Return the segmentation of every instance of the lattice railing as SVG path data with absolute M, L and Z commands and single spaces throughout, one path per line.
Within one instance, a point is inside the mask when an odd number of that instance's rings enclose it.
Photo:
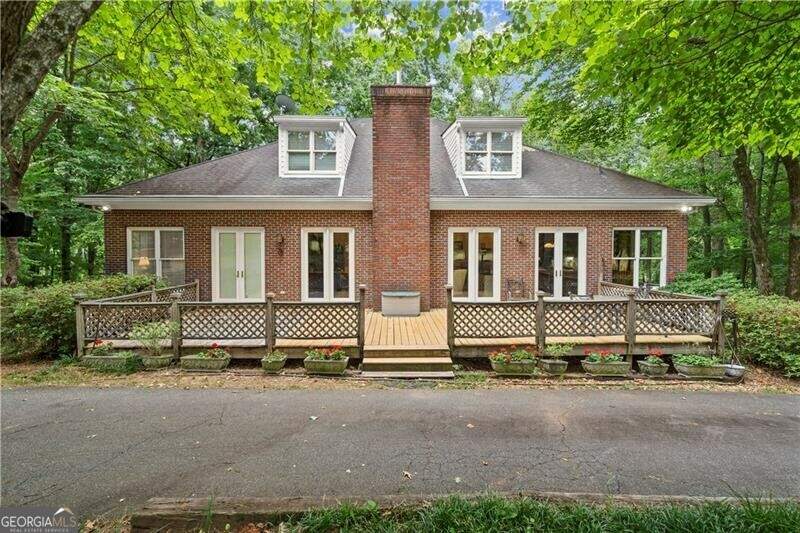
M 93 303 L 83 304 L 83 318 L 85 326 L 85 339 L 128 339 L 132 329 L 136 324 L 164 320 L 170 318 L 170 304 L 155 303 L 149 302 L 127 302 Z
M 336 339 L 359 338 L 359 303 L 355 302 L 339 303 L 313 303 L 277 302 L 273 304 L 274 335 L 276 339 Z
M 602 281 L 599 284 L 599 295 L 606 296 L 611 296 L 626 297 L 630 294 L 636 294 L 636 288 L 631 286 Z
M 636 334 L 641 335 L 670 335 L 693 334 L 713 336 L 717 328 L 719 309 L 719 301 L 712 299 L 658 299 L 654 300 L 636 300 Z
M 181 325 L 181 335 L 182 339 L 201 340 L 260 339 L 266 338 L 266 303 L 221 303 L 191 302 L 179 304 L 179 313 Z
M 452 303 L 452 316 L 453 336 L 459 338 L 502 338 L 531 337 L 536 336 L 536 302 L 527 301 L 523 302 L 469 303 Z
M 156 300 L 160 302 L 168 302 L 172 301 L 172 296 L 177 294 L 179 302 L 199 302 L 198 285 L 197 281 L 192 283 L 155 290 L 156 296 Z
M 545 334 L 551 336 L 596 336 L 619 335 L 625 334 L 627 301 L 599 301 L 559 301 L 545 302 L 544 306 L 545 316 Z

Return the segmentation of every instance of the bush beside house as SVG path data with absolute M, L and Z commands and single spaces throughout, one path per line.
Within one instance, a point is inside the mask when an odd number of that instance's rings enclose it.
M 738 279 L 729 274 L 713 278 L 705 278 L 701 274 L 682 274 L 666 289 L 676 292 L 707 295 L 712 295 L 719 290 L 726 290 L 729 294 L 726 305 L 738 315 L 738 346 L 739 356 L 747 360 L 781 371 L 788 377 L 800 378 L 800 302 L 778 295 L 762 296 L 750 289 L 743 289 Z M 731 329 L 728 323 L 728 346 L 731 347 Z
M 145 290 L 153 286 L 154 278 L 150 276 L 131 276 L 119 274 L 92 278 L 77 282 L 55 284 L 47 287 L 37 288 L 16 287 L 3 289 L 0 293 L 0 313 L 2 317 L 3 338 L 0 347 L 0 357 L 5 361 L 46 357 L 57 358 L 74 354 L 76 333 L 75 326 L 74 294 L 82 293 L 91 299 L 123 295 Z

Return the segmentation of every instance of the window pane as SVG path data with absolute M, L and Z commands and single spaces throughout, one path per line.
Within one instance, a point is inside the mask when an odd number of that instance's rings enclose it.
M 512 154 L 497 154 L 493 153 L 491 157 L 491 170 L 494 172 L 510 172 L 512 169 Z
M 321 232 L 307 233 L 307 274 L 308 298 L 324 298 L 324 234 Z
M 572 232 L 564 232 L 562 235 L 562 265 L 561 272 L 562 282 L 561 296 L 566 296 L 572 294 L 579 294 L 578 286 L 579 264 L 579 234 Z
M 162 260 L 162 277 L 167 281 L 169 285 L 180 285 L 185 283 L 185 264 L 184 260 L 178 259 L 168 259 L 166 260 Z
M 538 290 L 544 292 L 551 297 L 554 293 L 554 268 L 555 246 L 555 233 L 540 233 L 538 237 L 539 239 L 537 272 L 538 270 Z
M 333 236 L 333 284 L 334 298 L 350 298 L 350 262 L 349 233 L 341 232 L 335 232 Z
M 661 259 L 641 259 L 639 263 L 639 281 L 638 285 L 641 286 L 646 283 L 654 285 L 661 285 L 660 273 L 661 271 Z
M 508 131 L 496 131 L 492 133 L 492 151 L 513 151 L 513 136 L 512 132 Z
M 140 258 L 136 258 L 131 261 L 132 265 L 132 273 L 138 275 L 156 275 L 156 260 L 150 260 L 146 258 L 146 264 L 142 264 L 143 262 Z
M 151 259 L 155 259 L 155 232 L 152 230 L 135 230 L 131 232 L 131 258 L 135 260 L 143 257 Z
M 485 172 L 487 169 L 486 163 L 487 155 L 486 153 L 465 153 L 465 170 L 468 172 Z
M 309 139 L 309 132 L 303 131 L 292 131 L 288 133 L 288 150 L 310 150 Z
M 336 171 L 336 152 L 315 152 L 315 171 Z
M 244 233 L 243 239 L 244 253 L 244 298 L 262 298 L 262 264 L 261 257 L 262 235 L 259 233 Z
M 633 259 L 613 259 L 612 276 L 612 281 L 615 283 L 633 286 Z
M 634 257 L 635 230 L 614 230 L 613 247 L 613 257 Z
M 487 151 L 487 136 L 486 132 L 467 132 L 465 135 L 465 151 Z
M 469 296 L 468 288 L 469 278 L 468 272 L 469 266 L 469 233 L 465 232 L 458 232 L 453 234 L 452 265 L 453 296 L 458 297 L 465 298 Z
M 219 297 L 233 299 L 237 298 L 236 247 L 236 233 L 219 233 Z
M 478 297 L 490 297 L 494 296 L 494 232 L 478 232 Z
M 290 152 L 288 158 L 288 170 L 310 170 L 309 161 L 310 163 L 309 153 L 297 152 Z
M 640 257 L 661 257 L 662 247 L 661 248 L 662 230 L 640 230 Z
M 183 248 L 183 231 L 177 230 L 160 230 L 160 256 L 162 259 L 167 258 L 183 258 L 184 251 Z
M 314 147 L 315 151 L 329 150 L 336 150 L 336 131 L 333 130 L 315 131 Z

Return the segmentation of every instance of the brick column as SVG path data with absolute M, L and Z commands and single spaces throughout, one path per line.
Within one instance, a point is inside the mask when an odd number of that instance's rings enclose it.
M 396 86 L 373 86 L 371 90 L 373 110 L 373 253 L 373 308 L 380 309 L 380 291 L 402 289 L 420 291 L 422 310 L 430 309 L 430 217 L 429 200 L 430 178 L 430 130 L 429 112 L 431 93 L 431 87 L 394 85 Z

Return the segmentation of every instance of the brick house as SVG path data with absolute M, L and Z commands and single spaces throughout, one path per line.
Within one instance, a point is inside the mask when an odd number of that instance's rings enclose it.
M 687 212 L 693 207 L 712 204 L 713 200 L 522 144 L 522 118 L 494 117 L 462 117 L 449 124 L 429 116 L 430 87 L 394 85 L 372 87 L 373 119 L 352 119 L 324 116 L 278 116 L 279 141 L 81 198 L 79 202 L 104 210 L 106 272 L 152 273 L 177 283 L 199 279 L 201 299 L 225 302 L 263 301 L 268 291 L 288 300 L 327 301 L 354 300 L 359 284 L 367 285 L 367 306 L 380 310 L 383 291 L 418 291 L 422 310 L 445 306 L 445 285 L 452 284 L 454 301 L 494 301 L 528 298 L 538 290 L 555 297 L 594 293 L 600 279 L 631 285 L 666 283 L 687 266 Z

